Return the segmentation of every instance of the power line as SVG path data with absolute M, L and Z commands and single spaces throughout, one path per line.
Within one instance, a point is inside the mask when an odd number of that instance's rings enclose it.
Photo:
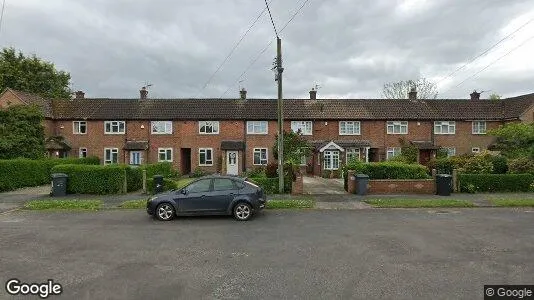
M 0 15 L 0 34 L 1 32 L 2 26 L 4 14 L 6 0 L 3 0 L 2 9 Z
M 276 27 L 271 14 L 269 6 L 267 2 L 267 0 L 265 0 L 266 7 L 268 11 L 271 22 L 273 26 L 273 28 L 275 32 L 276 37 L 278 37 L 278 33 L 276 29 Z
M 452 87 L 443 93 L 445 94 L 454 88 L 458 87 L 470 79 L 475 77 L 482 72 L 487 69 L 494 64 L 521 47 L 534 38 L 534 36 L 531 36 L 531 37 L 527 39 L 517 46 L 513 48 L 509 51 L 495 60 L 490 63 L 480 70 L 472 75 L 468 77 L 454 87 Z
M 237 48 L 248 34 L 258 21 L 267 9 L 268 8 L 264 8 L 258 15 L 253 22 L 246 31 L 241 37 L 238 41 L 233 47 L 229 53 L 225 58 L 222 63 L 218 66 L 214 73 L 211 75 L 203 86 L 198 92 L 195 97 L 196 98 L 201 93 L 202 93 L 209 84 L 211 81 L 215 76 L 221 69 L 225 63 L 227 63 Z M 272 0 L 268 1 L 272 3 Z
M 273 43 L 274 39 L 272 39 L 259 53 L 251 62 L 241 74 L 235 81 L 232 85 L 230 85 L 226 91 L 220 96 L 220 98 L 224 97 L 235 85 L 248 71 L 259 59 L 266 51 L 270 46 Z M 280 32 L 281 34 L 287 26 L 292 22 L 295 17 L 309 1 L 310 0 L 305 0 L 285 24 L 281 29 Z
M 509 38 L 514 34 L 523 28 L 527 25 L 532 21 L 534 20 L 534 18 L 532 18 L 525 23 L 521 26 L 511 33 L 504 37 L 496 43 L 475 57 L 469 60 L 468 62 L 461 66 L 456 69 L 445 77 L 439 80 L 436 84 L 437 85 L 443 81 L 444 80 L 450 77 L 458 72 L 464 68 L 468 65 L 472 63 L 479 58 L 486 54 L 491 50 Z

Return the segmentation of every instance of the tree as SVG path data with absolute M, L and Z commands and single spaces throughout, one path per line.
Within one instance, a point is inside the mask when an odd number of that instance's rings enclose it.
M 284 164 L 299 165 L 301 161 L 302 156 L 309 156 L 311 152 L 311 147 L 307 141 L 304 138 L 300 132 L 296 133 L 292 131 L 288 132 L 284 132 L 284 141 L 283 145 L 284 149 Z M 276 135 L 276 139 L 273 148 L 273 156 L 278 160 L 278 135 Z
M 408 99 L 408 94 L 411 89 L 415 88 L 417 92 L 417 99 L 433 99 L 437 98 L 438 93 L 436 84 L 426 80 L 425 78 L 421 78 L 416 81 L 410 80 L 388 83 L 384 84 L 382 93 L 382 97 L 386 99 Z
M 69 87 L 70 81 L 70 74 L 66 72 L 56 70 L 54 64 L 42 60 L 34 55 L 27 57 L 21 52 L 16 52 L 14 48 L 4 48 L 0 53 L 0 92 L 8 88 L 37 94 L 45 98 L 61 98 L 66 99 L 70 98 L 71 92 Z
M 521 123 L 509 123 L 497 129 L 488 131 L 488 134 L 498 137 L 493 148 L 502 152 L 500 153 L 508 158 L 515 158 L 526 157 L 534 159 L 534 123 L 529 124 Z
M 501 96 L 495 93 L 492 93 L 489 97 L 490 100 L 500 100 L 501 98 Z
M 33 106 L 18 105 L 10 107 L 5 110 L 0 110 L 0 159 L 27 158 L 35 159 L 44 157 L 45 152 L 44 145 L 44 129 L 42 123 L 43 119 L 43 115 L 39 107 Z

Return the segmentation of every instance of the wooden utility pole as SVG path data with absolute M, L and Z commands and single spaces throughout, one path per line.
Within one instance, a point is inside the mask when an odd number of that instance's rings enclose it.
M 277 73 L 276 78 L 278 86 L 278 164 L 279 186 L 279 192 L 282 193 L 284 192 L 284 166 L 283 159 L 284 155 L 283 144 L 284 139 L 283 122 L 283 116 L 282 81 L 282 74 L 283 70 L 282 63 L 282 59 L 281 40 L 277 35 L 277 52 L 276 65 Z

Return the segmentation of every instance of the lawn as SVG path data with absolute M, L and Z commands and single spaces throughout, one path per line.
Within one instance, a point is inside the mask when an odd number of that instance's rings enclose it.
M 493 199 L 489 200 L 494 206 L 503 207 L 534 207 L 534 199 Z
M 369 199 L 363 201 L 375 207 L 384 208 L 422 208 L 445 207 L 473 207 L 474 205 L 467 201 L 462 200 L 446 199 L 435 199 L 437 200 L 429 199 Z
M 147 199 L 140 199 L 136 200 L 130 200 L 122 202 L 119 206 L 120 208 L 131 209 L 141 209 L 146 208 L 147 203 Z
M 282 209 L 297 208 L 295 209 L 302 208 L 312 208 L 316 205 L 314 201 L 310 199 L 305 199 L 293 200 L 287 199 L 289 200 L 269 200 L 268 199 L 266 208 L 269 209 Z
M 102 208 L 103 202 L 102 200 L 83 200 L 71 199 L 69 200 L 33 200 L 29 202 L 24 205 L 24 209 L 33 210 L 97 210 Z

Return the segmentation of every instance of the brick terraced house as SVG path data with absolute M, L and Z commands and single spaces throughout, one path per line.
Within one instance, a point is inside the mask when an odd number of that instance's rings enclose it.
M 171 162 L 184 175 L 198 167 L 208 172 L 221 172 L 225 174 L 239 174 L 248 169 L 275 161 L 272 151 L 277 131 L 277 99 L 247 99 L 244 89 L 239 99 L 149 99 L 147 90 L 141 89 L 139 99 L 84 98 L 84 92 L 78 91 L 75 98 L 67 100 L 49 100 L 30 94 L 8 89 L 0 95 L 0 107 L 35 104 L 42 108 L 45 116 L 46 146 L 51 156 L 72 157 L 99 156 L 104 164 L 121 163 L 135 165 L 158 162 Z M 473 92 L 470 99 L 419 100 L 412 91 L 407 99 L 396 100 L 382 99 L 316 99 L 316 91 L 310 91 L 310 99 L 284 99 L 284 130 L 300 130 L 314 148 L 313 155 L 302 160 L 309 174 L 321 175 L 322 171 L 339 169 L 348 159 L 357 158 L 363 161 L 383 161 L 400 153 L 400 139 L 419 147 L 419 163 L 426 164 L 436 153 L 437 149 L 444 148 L 451 155 L 484 151 L 495 140 L 485 132 L 508 122 L 534 122 L 534 93 L 501 100 L 480 100 L 480 93 Z

